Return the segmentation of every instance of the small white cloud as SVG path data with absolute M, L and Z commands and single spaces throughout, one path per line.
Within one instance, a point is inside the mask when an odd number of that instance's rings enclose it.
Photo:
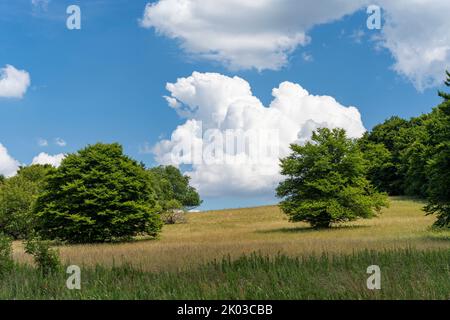
M 142 154 L 152 154 L 153 152 L 153 147 L 147 142 L 146 141 L 143 145 L 139 146 L 139 153 Z
M 19 168 L 20 164 L 19 162 L 10 156 L 7 149 L 0 142 L 0 175 L 5 175 L 3 176 L 9 177 L 14 176 Z
M 312 55 L 308 53 L 304 52 L 303 54 L 302 52 L 302 57 L 305 62 L 312 62 L 314 59 Z
M 38 164 L 44 165 L 47 164 L 51 165 L 54 167 L 59 167 L 62 161 L 65 157 L 66 155 L 64 154 L 50 155 L 46 153 L 42 152 L 37 156 L 33 158 L 32 163 L 33 165 Z
M 43 147 L 47 147 L 48 145 L 48 141 L 46 139 L 40 138 L 38 140 L 38 146 Z
M 33 10 L 39 10 L 46 11 L 48 10 L 48 6 L 50 2 L 50 0 L 31 0 L 31 5 L 32 3 Z
M 66 141 L 61 138 L 56 138 L 55 140 L 55 144 L 61 147 L 63 147 L 67 145 Z
M 364 30 L 360 29 L 356 30 L 355 30 L 351 33 L 350 38 L 353 41 L 358 44 L 361 44 L 363 39 L 364 38 L 366 34 Z
M 164 98 L 165 98 L 167 102 L 170 107 L 176 109 L 180 107 L 180 106 L 177 100 L 173 98 L 168 96 L 164 96 Z
M 0 98 L 22 98 L 26 92 L 31 82 L 29 73 L 24 70 L 19 70 L 11 65 L 6 65 L 5 67 L 0 69 Z

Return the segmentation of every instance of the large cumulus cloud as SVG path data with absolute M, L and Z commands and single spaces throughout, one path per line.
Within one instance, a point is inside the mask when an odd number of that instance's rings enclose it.
M 312 95 L 298 84 L 285 81 L 272 91 L 273 100 L 268 107 L 264 106 L 259 99 L 252 94 L 250 84 L 242 78 L 230 77 L 215 73 L 202 73 L 194 72 L 190 77 L 178 79 L 175 83 L 167 83 L 167 90 L 171 93 L 166 98 L 170 107 L 174 108 L 180 116 L 186 118 L 186 122 L 176 128 L 169 139 L 160 141 L 153 149 L 157 161 L 162 164 L 190 164 L 192 169 L 186 173 L 192 177 L 192 182 L 200 191 L 203 196 L 258 194 L 271 194 L 280 179 L 278 160 L 288 154 L 290 143 L 304 143 L 315 129 L 322 127 L 334 128 L 339 127 L 346 129 L 350 137 L 360 137 L 365 131 L 359 112 L 355 107 L 344 107 L 332 97 Z M 262 142 L 258 140 L 257 148 L 262 149 L 277 147 L 276 152 L 264 152 L 267 150 L 257 150 L 267 158 L 262 162 L 255 162 L 248 151 L 225 154 L 228 161 L 205 161 L 196 151 L 200 148 L 205 154 L 209 140 L 204 133 L 211 129 L 224 137 L 229 132 L 257 132 L 268 133 Z M 179 150 L 187 151 L 180 157 Z

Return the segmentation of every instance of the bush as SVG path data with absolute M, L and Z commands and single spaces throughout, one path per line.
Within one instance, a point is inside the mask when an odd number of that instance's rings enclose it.
M 162 220 L 163 220 L 164 224 L 172 224 L 183 223 L 187 223 L 186 213 L 182 210 L 176 209 L 177 210 L 172 210 L 164 212 L 161 216 Z
M 143 165 L 124 155 L 122 148 L 119 144 L 103 144 L 99 143 L 88 147 L 66 157 L 62 162 L 60 167 L 49 175 L 44 190 L 36 201 L 35 212 L 38 218 L 39 232 L 44 238 L 65 240 L 69 242 L 85 243 L 90 242 L 103 242 L 129 238 L 140 233 L 156 236 L 160 231 L 162 224 L 160 216 L 161 209 L 156 200 L 156 196 L 147 173 Z
M 0 234 L 0 277 L 11 270 L 12 269 L 14 264 L 12 256 L 12 242 L 11 238 L 1 233 Z
M 42 273 L 42 274 L 47 275 L 54 273 L 60 270 L 61 265 L 58 252 L 55 250 L 50 248 L 50 243 L 47 241 L 43 241 L 36 237 L 34 237 L 25 241 L 25 252 L 33 256 L 35 264 Z
M 166 207 L 164 212 L 161 215 L 162 221 L 163 219 L 164 224 L 168 224 L 185 223 L 187 222 L 186 214 L 184 210 L 182 210 L 182 205 L 177 200 L 173 199 L 166 203 Z
M 350 221 L 359 218 L 370 218 L 376 215 L 382 207 L 387 205 L 387 196 L 376 192 L 374 188 L 366 178 L 367 165 L 356 142 L 346 137 L 345 130 L 322 128 L 312 134 L 312 141 L 303 146 L 297 145 L 290 145 L 293 153 L 286 158 L 281 160 L 281 173 L 289 178 L 281 182 L 277 189 L 277 195 L 283 199 L 280 204 L 282 211 L 289 215 L 291 221 L 304 221 L 310 223 L 314 228 L 330 227 L 332 223 Z

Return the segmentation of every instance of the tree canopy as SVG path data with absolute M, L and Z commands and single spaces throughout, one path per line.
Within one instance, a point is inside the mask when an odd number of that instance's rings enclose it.
M 122 147 L 118 144 L 98 144 L 90 145 L 76 153 L 68 155 L 62 162 L 58 169 L 50 173 L 43 191 L 36 201 L 35 212 L 39 220 L 38 228 L 41 234 L 46 237 L 52 239 L 56 238 L 73 242 L 99 242 L 108 241 L 118 238 L 132 237 L 140 233 L 156 236 L 160 230 L 162 225 L 159 213 L 161 209 L 156 200 L 156 194 L 152 187 L 145 168 L 134 160 L 123 154 Z
M 332 223 L 350 221 L 359 218 L 369 218 L 375 216 L 387 202 L 387 196 L 377 192 L 366 178 L 367 164 L 355 140 L 347 138 L 344 129 L 332 129 L 322 128 L 313 133 L 311 141 L 302 146 L 295 144 L 291 145 L 292 154 L 281 160 L 281 173 L 288 177 L 277 187 L 277 196 L 283 199 L 280 204 L 281 209 L 289 216 L 291 221 L 305 221 L 317 228 L 330 227 Z
M 35 223 L 35 218 L 32 211 L 34 203 L 38 195 L 42 190 L 44 186 L 46 176 L 54 169 L 48 165 L 32 165 L 27 167 L 21 167 L 16 175 L 3 181 L 0 185 L 0 229 L 6 234 L 16 239 L 25 238 L 32 229 Z
M 436 214 L 437 218 L 435 225 L 439 227 L 445 227 L 450 228 L 450 94 L 440 92 L 439 95 L 445 99 L 433 112 L 435 116 L 427 123 L 427 127 L 429 134 L 429 145 L 433 146 L 429 152 L 430 158 L 425 167 L 426 175 L 428 179 L 427 189 L 428 201 L 425 211 L 429 214 Z M 450 87 L 450 75 L 447 71 L 448 78 L 445 84 Z
M 437 219 L 435 226 L 450 227 L 450 106 L 450 94 L 439 90 L 439 96 L 443 98 L 443 102 L 428 113 L 406 120 L 397 117 L 393 117 L 374 127 L 372 131 L 366 134 L 358 142 L 365 158 L 369 163 L 368 177 L 379 190 L 385 191 L 392 195 L 405 195 L 416 196 L 428 199 L 428 203 L 424 210 L 429 214 L 437 214 Z M 445 82 L 446 86 L 450 86 L 450 73 L 446 72 L 448 78 Z
M 181 208 L 190 209 L 199 206 L 202 202 L 198 193 L 195 188 L 189 185 L 190 177 L 183 175 L 178 168 L 168 165 L 170 166 L 161 166 L 152 168 L 148 170 L 151 177 L 151 180 L 157 194 L 160 202 L 164 209 L 170 209 Z

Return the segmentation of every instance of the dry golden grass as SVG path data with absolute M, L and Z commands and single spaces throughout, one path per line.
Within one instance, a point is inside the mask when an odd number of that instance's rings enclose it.
M 98 263 L 104 265 L 120 264 L 126 262 L 151 271 L 182 269 L 229 255 L 233 258 L 256 251 L 270 255 L 282 253 L 292 256 L 326 253 L 348 253 L 359 250 L 368 249 L 379 250 L 410 247 L 422 250 L 445 248 L 450 249 L 450 232 L 437 232 L 430 229 L 435 217 L 425 216 L 421 208 L 424 204 L 417 201 L 399 198 L 392 198 L 390 208 L 384 210 L 378 218 L 347 223 L 328 230 L 313 230 L 303 223 L 290 223 L 285 215 L 275 206 L 203 212 L 189 214 L 189 223 L 165 226 L 159 240 L 140 240 L 130 243 L 62 246 L 58 248 L 65 263 L 93 265 Z M 23 252 L 21 244 L 17 242 L 13 245 L 15 258 L 20 261 L 31 261 Z

